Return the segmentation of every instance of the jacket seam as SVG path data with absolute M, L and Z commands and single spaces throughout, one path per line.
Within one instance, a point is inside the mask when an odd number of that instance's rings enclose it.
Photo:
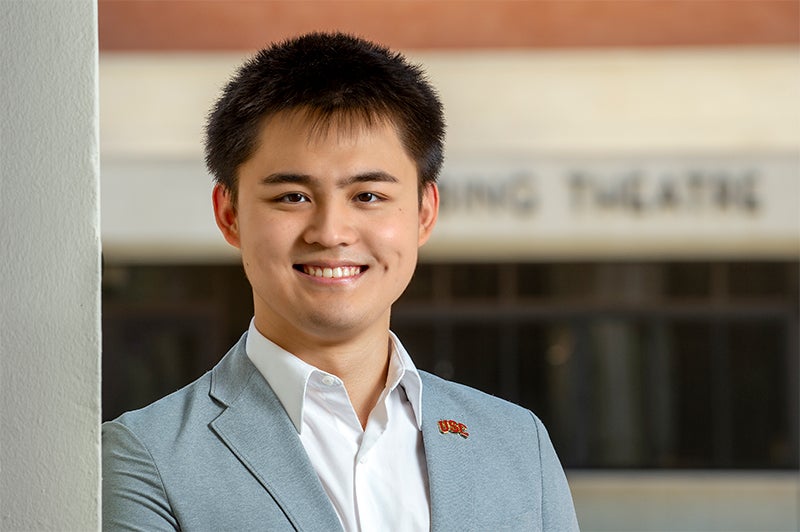
M 537 439 L 537 453 L 539 465 L 540 496 L 540 512 L 539 512 L 541 521 L 542 529 L 544 529 L 544 475 L 542 459 L 541 444 L 541 433 L 538 420 L 532 411 L 528 411 L 532 418 Z
M 123 423 L 116 421 L 112 421 L 108 424 L 116 425 L 125 430 L 145 451 L 151 463 L 157 474 L 160 488 L 169 507 L 170 512 L 179 528 L 180 530 L 180 526 L 168 493 L 165 486 L 162 475 L 154 457 L 153 456 L 148 447 L 138 436 L 133 430 Z

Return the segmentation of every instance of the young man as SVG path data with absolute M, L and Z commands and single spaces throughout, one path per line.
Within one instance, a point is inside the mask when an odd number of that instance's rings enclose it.
M 577 530 L 570 492 L 561 467 L 542 424 L 529 410 L 417 370 L 402 345 L 389 329 L 391 307 L 412 278 L 419 248 L 428 239 L 437 219 L 439 201 L 436 180 L 442 161 L 444 126 L 441 103 L 419 69 L 383 47 L 344 34 L 310 34 L 266 48 L 237 71 L 209 116 L 205 160 L 216 181 L 213 196 L 214 215 L 225 240 L 240 250 L 244 268 L 253 289 L 255 314 L 248 331 L 214 369 L 187 387 L 139 411 L 127 413 L 103 427 L 104 529 L 185 530 Z

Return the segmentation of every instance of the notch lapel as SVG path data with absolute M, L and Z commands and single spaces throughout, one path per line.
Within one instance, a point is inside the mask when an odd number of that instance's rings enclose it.
M 423 380 L 422 409 L 422 433 L 429 480 L 431 511 L 431 530 L 435 532 L 459 529 L 471 529 L 468 523 L 473 523 L 474 499 L 474 478 L 472 464 L 475 458 L 471 450 L 474 443 L 475 434 L 465 438 L 456 433 L 441 433 L 438 424 L 439 420 L 453 420 L 466 424 L 469 428 L 469 417 L 459 404 L 451 400 L 446 394 L 440 393 L 438 383 L 423 372 L 419 372 Z
M 228 406 L 210 425 L 230 450 L 269 493 L 281 508 L 296 530 L 341 530 L 341 524 L 309 460 L 296 431 L 278 398 L 246 355 L 243 338 L 216 368 L 212 381 L 211 395 Z

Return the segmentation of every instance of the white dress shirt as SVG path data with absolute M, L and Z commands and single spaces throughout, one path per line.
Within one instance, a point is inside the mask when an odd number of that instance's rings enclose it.
M 422 384 L 418 373 L 409 356 L 397 338 L 390 333 L 392 347 L 386 385 L 363 430 L 341 380 L 306 363 L 261 335 L 251 320 L 246 345 L 247 355 L 275 392 L 298 432 L 302 443 L 319 478 L 343 526 L 346 531 L 414 531 L 429 530 L 430 510 L 427 472 L 421 433 L 421 404 Z

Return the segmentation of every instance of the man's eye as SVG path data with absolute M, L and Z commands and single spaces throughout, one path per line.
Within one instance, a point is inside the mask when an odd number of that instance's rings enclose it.
M 365 203 L 370 203 L 378 201 L 380 198 L 376 194 L 368 192 L 364 192 L 357 195 L 356 197 L 357 201 Z
M 290 193 L 282 196 L 277 199 L 281 202 L 288 203 L 298 203 L 307 202 L 308 198 L 302 194 L 298 193 Z

